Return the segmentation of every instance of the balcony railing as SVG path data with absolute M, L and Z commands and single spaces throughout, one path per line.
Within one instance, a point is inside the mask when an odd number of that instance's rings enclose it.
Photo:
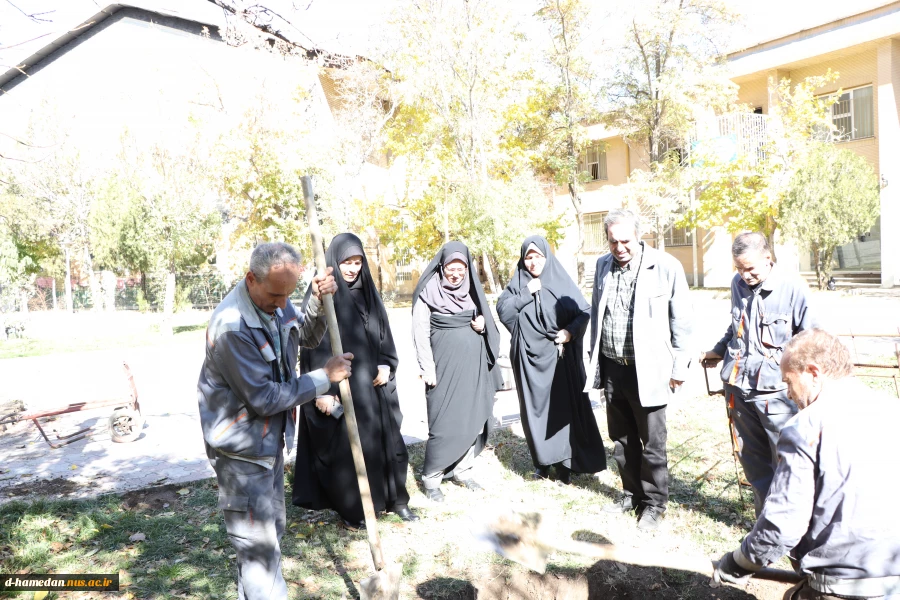
M 688 154 L 700 152 L 714 154 L 721 160 L 734 160 L 741 157 L 753 164 L 765 159 L 771 121 L 768 115 L 749 113 L 733 113 L 718 116 L 697 123 L 690 146 L 691 150 Z

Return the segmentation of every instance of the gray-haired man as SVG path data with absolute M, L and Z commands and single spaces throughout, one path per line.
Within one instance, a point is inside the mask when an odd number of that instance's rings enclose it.
M 350 377 L 350 353 L 329 360 L 324 368 L 298 377 L 295 370 L 299 346 L 317 347 L 325 331 L 326 323 L 321 317 L 320 294 L 332 294 L 338 289 L 330 270 L 312 280 L 314 298 L 303 315 L 298 313 L 288 298 L 296 288 L 300 273 L 301 254 L 285 243 L 260 244 L 251 255 L 249 272 L 223 300 L 212 315 L 207 331 L 206 356 L 198 383 L 199 408 L 206 449 L 219 483 L 219 508 L 223 511 L 227 532 L 237 555 L 239 600 L 287 599 L 287 587 L 281 571 L 280 541 L 285 527 L 283 448 L 292 446 L 295 430 L 293 408 L 314 399 L 329 390 L 331 383 Z
M 607 512 L 639 512 L 638 528 L 645 530 L 655 530 L 663 517 L 668 499 L 666 406 L 679 390 L 690 366 L 691 306 L 688 287 L 682 265 L 673 257 L 640 242 L 640 224 L 637 215 L 627 210 L 614 210 L 607 215 L 605 223 L 610 253 L 597 260 L 591 312 L 591 368 L 588 388 L 605 390 L 609 435 L 615 444 L 614 457 L 623 483 L 623 495 L 615 502 L 604 507 Z
M 783 350 L 793 336 L 814 326 L 808 302 L 808 286 L 799 275 L 786 272 L 774 264 L 767 240 L 761 233 L 749 232 L 738 235 L 733 242 L 732 253 L 737 272 L 731 283 L 731 321 L 725 334 L 712 350 L 702 354 L 700 358 L 705 366 L 714 366 L 725 357 L 721 375 L 739 445 L 739 456 L 745 475 L 753 488 L 756 514 L 760 515 L 777 463 L 776 445 L 781 428 L 797 411 L 797 406 L 787 397 L 787 385 L 782 381 L 780 365 Z
M 789 552 L 806 579 L 784 595 L 784 600 L 836 600 L 842 598 L 900 599 L 900 521 L 893 516 L 892 500 L 900 495 L 900 479 L 889 474 L 895 470 L 896 428 L 900 418 L 900 402 L 869 388 L 852 377 L 853 367 L 849 352 L 837 337 L 816 328 L 799 333 L 787 344 L 781 362 L 783 380 L 800 410 L 783 428 L 777 444 L 778 465 L 763 509 L 754 528 L 738 548 L 722 557 L 714 574 L 716 580 L 744 584 L 749 576 Z

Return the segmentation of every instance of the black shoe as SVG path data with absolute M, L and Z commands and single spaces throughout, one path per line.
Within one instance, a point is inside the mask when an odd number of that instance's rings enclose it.
M 427 499 L 439 503 L 443 503 L 445 500 L 445 498 L 439 487 L 432 489 L 425 489 L 424 495 Z
M 364 530 L 366 529 L 366 525 L 364 520 L 358 522 L 342 518 L 341 519 L 341 524 L 347 529 L 353 531 Z
M 641 513 L 637 526 L 641 530 L 648 531 L 657 530 L 664 517 L 665 509 L 661 507 L 653 506 L 646 506 Z
M 536 467 L 531 477 L 535 480 L 548 479 L 550 474 L 550 466 L 541 465 L 541 466 Z
M 561 485 L 568 485 L 570 482 L 571 470 L 561 464 L 555 466 L 557 482 Z
M 633 499 L 631 495 L 624 494 L 613 503 L 608 504 L 603 507 L 602 512 L 624 514 L 632 511 L 636 508 L 633 503 Z
M 478 491 L 483 490 L 483 487 L 479 484 L 473 479 L 465 479 L 467 480 L 462 480 L 455 482 L 459 485 L 471 491 Z
M 420 520 L 420 517 L 414 513 L 406 506 L 396 507 L 393 512 L 398 516 L 404 521 L 409 522 L 414 522 Z

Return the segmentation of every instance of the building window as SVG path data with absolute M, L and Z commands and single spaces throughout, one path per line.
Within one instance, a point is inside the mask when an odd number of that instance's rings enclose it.
M 605 217 L 609 213 L 603 212 L 601 213 L 589 213 L 583 215 L 584 227 L 584 241 L 583 252 L 591 254 L 600 254 L 608 252 L 608 246 L 604 222 Z
M 581 165 L 581 170 L 587 177 L 589 181 L 608 180 L 606 156 L 605 146 L 601 144 L 594 144 L 586 149 L 582 154 Z
M 672 226 L 666 230 L 664 238 L 666 246 L 691 246 L 690 232 L 686 227 L 678 227 Z
M 412 271 L 410 255 L 409 251 L 401 251 L 403 252 L 398 252 L 396 260 L 394 261 L 396 272 L 395 282 L 407 282 L 412 281 Z
M 838 141 L 844 141 L 870 137 L 874 136 L 874 122 L 873 89 L 872 85 L 846 91 L 836 97 L 836 101 L 831 107 L 831 120 L 837 131 Z M 831 96 L 832 100 L 836 96 Z

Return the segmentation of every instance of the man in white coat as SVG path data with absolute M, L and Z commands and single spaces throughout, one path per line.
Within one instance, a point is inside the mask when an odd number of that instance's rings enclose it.
M 666 406 L 682 386 L 691 362 L 690 340 L 692 311 L 683 267 L 675 258 L 642 243 L 639 217 L 630 210 L 613 210 L 606 216 L 605 223 L 610 253 L 599 258 L 596 266 L 591 315 L 591 368 L 588 374 L 588 389 L 605 390 L 609 435 L 615 444 L 614 457 L 623 483 L 623 494 L 617 501 L 604 507 L 605 512 L 626 513 L 634 511 L 638 514 L 638 528 L 645 530 L 656 530 L 663 517 L 668 499 Z

